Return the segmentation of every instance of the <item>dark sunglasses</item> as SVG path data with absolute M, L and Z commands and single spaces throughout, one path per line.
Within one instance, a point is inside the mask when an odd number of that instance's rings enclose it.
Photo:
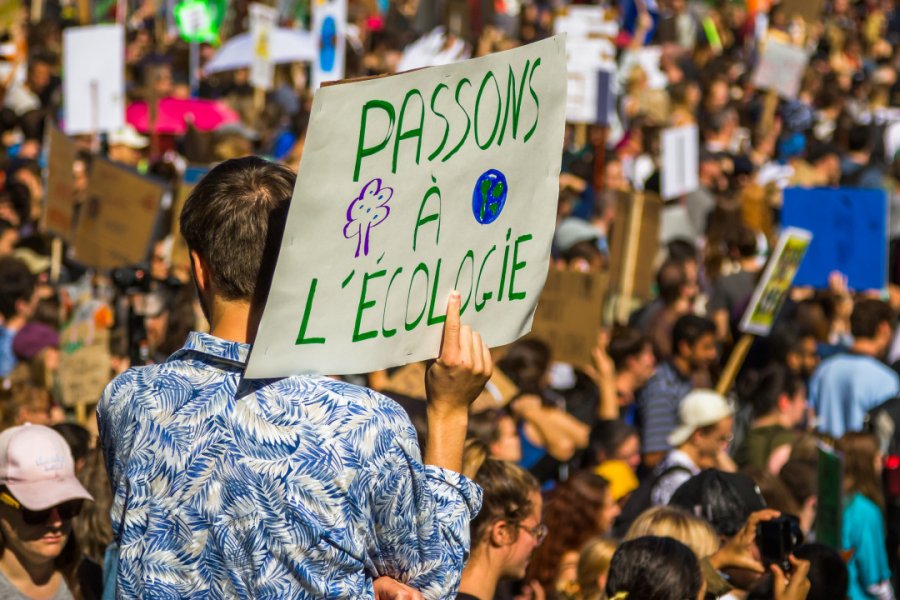
M 32 526 L 46 524 L 50 519 L 51 514 L 54 510 L 58 513 L 60 520 L 69 520 L 78 515 L 81 511 L 83 503 L 82 499 L 71 500 L 60 504 L 50 508 L 38 511 L 33 511 L 23 507 L 20 502 L 7 492 L 2 492 L 0 495 L 0 502 L 19 510 L 25 523 Z

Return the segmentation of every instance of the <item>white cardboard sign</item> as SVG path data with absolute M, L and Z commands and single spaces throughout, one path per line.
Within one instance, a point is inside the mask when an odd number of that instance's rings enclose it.
M 250 71 L 250 81 L 252 86 L 264 90 L 269 90 L 273 87 L 274 77 L 274 63 L 272 62 L 270 45 L 272 32 L 276 26 L 277 12 L 275 8 L 259 3 L 252 3 L 250 7 L 250 32 L 254 53 Z
M 696 125 L 688 125 L 682 127 L 666 129 L 662 133 L 661 195 L 664 200 L 668 200 L 696 190 L 699 186 L 699 146 L 698 129 Z
M 307 139 L 271 289 L 246 372 L 249 378 L 279 377 L 310 370 L 331 374 L 360 373 L 432 358 L 438 354 L 448 295 L 455 288 L 462 296 L 462 322 L 476 328 L 491 347 L 506 344 L 527 333 L 546 276 L 555 221 L 565 116 L 565 37 L 558 36 L 528 46 L 459 63 L 402 74 L 321 88 L 315 96 Z
M 66 28 L 63 34 L 63 79 L 64 125 L 66 134 L 71 135 L 75 134 L 109 132 L 120 128 L 125 124 L 124 87 L 124 33 L 121 25 L 98 25 L 94 26 Z
M 313 89 L 317 89 L 325 82 L 343 79 L 344 73 L 347 20 L 347 0 L 317 0 L 312 3 L 312 29 L 319 52 L 317 59 L 312 62 L 311 69 L 311 77 Z
M 788 99 L 796 99 L 809 58 L 804 49 L 770 38 L 765 42 L 765 47 L 753 76 L 752 82 L 754 86 L 765 89 L 773 89 L 781 96 Z

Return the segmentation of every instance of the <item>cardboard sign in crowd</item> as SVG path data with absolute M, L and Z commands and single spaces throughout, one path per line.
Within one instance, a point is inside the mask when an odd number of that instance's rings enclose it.
M 565 36 L 558 36 L 521 48 L 447 66 L 321 88 L 315 96 L 306 143 L 272 285 L 246 373 L 250 378 L 278 377 L 308 371 L 336 374 L 367 372 L 437 357 L 449 293 L 458 289 L 462 298 L 462 321 L 480 332 L 491 347 L 508 343 L 527 333 L 547 272 L 556 213 L 565 116 Z

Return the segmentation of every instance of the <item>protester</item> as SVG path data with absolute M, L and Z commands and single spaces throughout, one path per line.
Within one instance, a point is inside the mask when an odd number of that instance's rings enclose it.
M 465 462 L 470 464 L 464 472 L 483 489 L 482 508 L 471 523 L 472 548 L 470 557 L 463 571 L 457 598 L 463 600 L 489 600 L 494 598 L 498 582 L 504 579 L 523 579 L 533 551 L 542 543 L 547 532 L 546 525 L 541 523 L 542 503 L 538 482 L 533 476 L 513 464 L 488 457 L 483 445 L 471 442 L 467 445 Z M 529 584 L 540 590 L 540 583 Z
M 679 406 L 683 398 L 694 388 L 701 387 L 700 381 L 710 382 L 709 367 L 716 358 L 715 327 L 709 320 L 692 315 L 685 315 L 676 321 L 672 333 L 672 343 L 674 354 L 671 360 L 661 364 L 647 383 L 638 393 L 637 400 L 641 430 L 641 441 L 644 465 L 654 467 L 672 447 L 668 438 L 678 425 Z
M 875 299 L 863 299 L 854 306 L 851 318 L 851 332 L 854 338 L 850 353 L 836 355 L 822 362 L 810 381 L 810 402 L 818 415 L 818 428 L 836 438 L 841 437 L 846 431 L 861 431 L 866 412 L 891 397 L 900 393 L 900 376 L 881 362 L 892 340 L 895 318 L 888 304 Z
M 0 594 L 4 597 L 48 598 L 61 599 L 83 597 L 79 578 L 80 550 L 72 530 L 72 519 L 80 512 L 83 501 L 92 499 L 76 478 L 71 454 L 65 440 L 52 429 L 39 425 L 24 425 L 7 429 L 0 434 L 0 530 L 2 534 L 2 552 L 0 556 Z
M 657 506 L 643 512 L 631 525 L 623 539 L 626 541 L 648 536 L 670 537 L 684 544 L 693 551 L 698 560 L 712 555 L 719 549 L 719 540 L 716 532 L 709 523 L 681 509 L 667 506 Z
M 295 174 L 283 167 L 253 157 L 223 162 L 201 181 L 188 199 L 181 216 L 181 229 L 190 250 L 192 268 L 210 334 L 191 333 L 183 350 L 162 365 L 128 370 L 109 385 L 98 408 L 100 432 L 114 494 L 113 531 L 120 549 L 116 587 L 121 596 L 144 596 L 171 589 L 199 591 L 193 574 L 202 566 L 207 575 L 199 585 L 211 594 L 248 596 L 304 590 L 322 596 L 370 588 L 373 580 L 356 557 L 372 551 L 365 538 L 350 531 L 368 531 L 367 537 L 379 550 L 369 558 L 379 571 L 426 594 L 445 595 L 455 590 L 468 552 L 468 520 L 480 505 L 479 488 L 459 474 L 469 403 L 479 394 L 491 372 L 492 360 L 478 333 L 458 325 L 459 294 L 451 296 L 441 358 L 428 372 L 429 426 L 424 465 L 420 460 L 411 423 L 397 404 L 370 391 L 325 378 L 297 377 L 278 380 L 256 380 L 237 397 L 238 385 L 272 274 L 276 244 L 266 243 L 267 236 L 281 237 Z M 344 491 L 330 499 L 315 495 L 346 463 L 368 465 Z M 292 476 L 247 466 L 258 457 L 306 462 L 324 450 L 330 458 L 310 461 L 307 468 L 290 469 Z M 301 411 L 285 423 L 284 402 L 321 404 L 329 400 L 314 429 Z M 268 528 L 304 538 L 303 551 L 281 554 L 282 542 Z M 191 535 L 184 539 L 166 530 L 173 519 L 193 522 Z M 251 561 L 240 560 L 228 550 L 249 543 L 260 549 Z M 133 486 L 131 473 L 159 473 L 152 487 Z M 196 549 L 197 527 L 225 540 Z M 169 411 L 173 401 L 183 408 L 158 424 L 145 409 Z M 155 432 L 168 428 L 172 433 L 188 425 L 194 432 L 187 437 L 161 438 Z M 129 519 L 128 515 L 154 506 L 160 509 L 149 521 Z M 154 558 L 163 546 L 170 549 L 163 579 Z M 209 488 L 226 490 L 233 500 L 221 508 Z M 178 400 L 153 391 L 166 382 L 176 385 Z M 423 562 L 425 549 L 441 547 L 442 560 Z M 363 431 L 384 441 L 375 447 L 359 444 Z M 353 407 L 355 428 L 347 429 L 343 416 Z M 220 445 L 221 453 L 207 455 L 210 445 Z M 303 502 L 305 517 L 296 513 L 296 501 Z M 216 513 L 216 526 L 200 515 Z M 334 510 L 345 516 L 335 522 Z M 347 444 L 331 444 L 341 437 Z
M 695 390 L 684 397 L 679 406 L 679 426 L 669 436 L 668 441 L 674 448 L 655 469 L 655 482 L 651 497 L 653 506 L 665 505 L 680 486 L 690 478 L 705 469 L 732 467 L 725 453 L 732 439 L 733 410 L 721 396 L 709 390 Z
M 785 463 L 789 460 L 793 445 L 799 435 L 798 428 L 809 418 L 805 384 L 799 375 L 792 375 L 785 367 L 773 365 L 758 375 L 757 385 L 749 400 L 753 410 L 754 420 L 749 431 L 735 452 L 735 462 L 739 468 L 751 466 L 767 469 L 772 475 L 778 475 Z
M 535 552 L 528 569 L 528 579 L 533 579 L 541 584 L 548 598 L 554 598 L 559 589 L 560 565 L 566 552 L 578 552 L 590 538 L 610 532 L 620 509 L 613 499 L 608 482 L 591 471 L 581 471 L 573 476 L 553 492 L 544 509 L 544 522 L 547 527 L 547 539 Z
M 875 598 L 881 600 L 893 598 L 894 594 L 890 581 L 891 577 L 884 541 L 884 499 L 880 484 L 881 466 L 881 457 L 876 440 L 869 434 L 852 432 L 844 434 L 835 446 L 844 455 L 844 485 L 848 500 L 843 511 L 841 540 L 845 550 L 852 550 L 853 554 L 848 564 L 849 574 L 849 597 L 853 600 L 858 600 Z
M 597 537 L 587 543 L 582 550 L 578 558 L 576 570 L 576 585 L 570 596 L 578 600 L 599 600 L 603 597 L 610 564 L 617 547 L 617 542 L 606 538 Z
M 612 559 L 606 585 L 607 598 L 624 600 L 635 598 L 650 600 L 703 599 L 706 593 L 706 584 L 701 573 L 699 561 L 691 550 L 682 543 L 667 537 L 646 536 L 621 543 Z

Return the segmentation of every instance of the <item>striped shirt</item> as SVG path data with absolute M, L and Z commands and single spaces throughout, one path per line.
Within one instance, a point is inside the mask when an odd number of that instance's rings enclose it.
M 678 409 L 681 399 L 694 388 L 690 379 L 683 376 L 671 362 L 663 362 L 647 383 L 636 395 L 643 453 L 664 452 L 671 450 L 667 438 L 678 425 Z

